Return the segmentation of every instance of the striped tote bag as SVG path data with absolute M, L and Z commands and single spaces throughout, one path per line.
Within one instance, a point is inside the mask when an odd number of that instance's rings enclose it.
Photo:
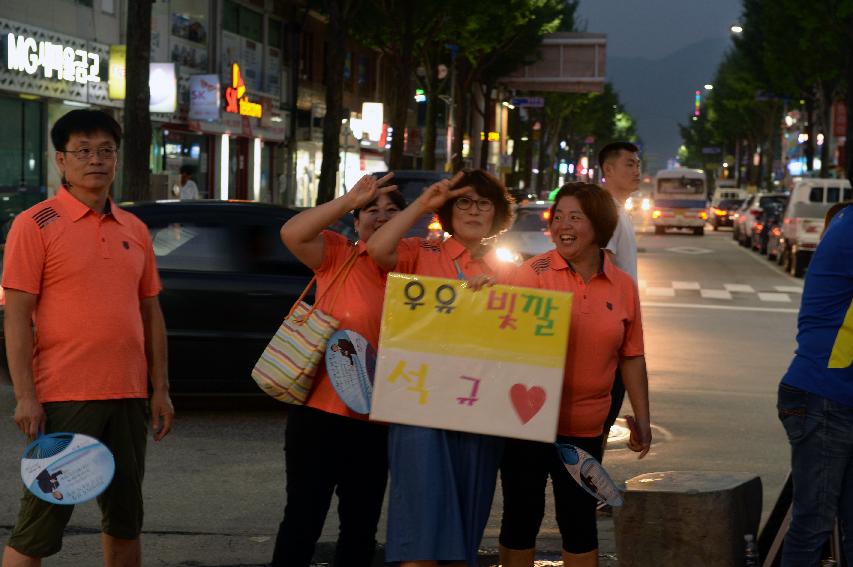
M 325 352 L 326 344 L 339 325 L 338 320 L 304 301 L 304 297 L 316 281 L 315 276 L 295 303 L 253 368 L 252 377 L 261 390 L 277 400 L 291 404 L 300 405 L 305 403 L 311 390 L 316 372 Z M 325 291 L 324 296 L 335 289 L 329 309 L 333 309 L 344 280 L 357 259 L 356 250 L 333 276 L 329 286 Z M 315 304 L 323 298 L 318 297 Z

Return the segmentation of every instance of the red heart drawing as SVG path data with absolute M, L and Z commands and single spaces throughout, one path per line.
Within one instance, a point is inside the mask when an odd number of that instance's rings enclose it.
M 546 398 L 546 393 L 544 389 L 538 386 L 528 388 L 522 384 L 518 383 L 512 386 L 510 390 L 510 397 L 515 410 L 524 425 L 529 422 L 539 411 L 544 405 Z

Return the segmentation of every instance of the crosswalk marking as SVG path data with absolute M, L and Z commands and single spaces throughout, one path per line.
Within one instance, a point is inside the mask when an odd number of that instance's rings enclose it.
M 732 298 L 731 292 L 724 290 L 704 289 L 700 290 L 701 297 L 709 299 L 716 299 L 731 300 Z
M 761 301 L 776 302 L 786 303 L 790 303 L 790 295 L 783 293 L 759 292 L 758 296 Z
M 645 290 L 646 295 L 660 297 L 675 297 L 675 289 L 670 287 L 671 288 L 665 288 L 647 287 Z
M 796 286 L 774 286 L 774 289 L 779 292 L 786 293 L 793 293 L 797 294 L 803 292 L 803 288 Z
M 673 281 L 671 286 L 675 289 L 690 290 L 700 290 L 701 288 L 699 283 L 694 281 Z
M 755 289 L 751 286 L 746 284 L 728 284 L 723 284 L 725 289 L 730 292 L 755 293 Z

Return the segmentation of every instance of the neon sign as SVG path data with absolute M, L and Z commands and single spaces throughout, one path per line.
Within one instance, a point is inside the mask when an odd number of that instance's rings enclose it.
M 44 78 L 53 78 L 55 71 L 57 79 L 84 84 L 91 82 L 100 82 L 100 55 L 91 52 L 45 41 L 37 41 L 32 37 L 7 33 L 7 69 L 24 72 L 29 75 L 36 75 L 40 68 Z
M 251 102 L 246 94 L 246 87 L 239 68 L 239 64 L 235 63 L 232 66 L 232 81 L 231 86 L 227 87 L 225 91 L 225 111 L 228 112 L 256 118 L 261 118 L 262 114 L 262 104 Z

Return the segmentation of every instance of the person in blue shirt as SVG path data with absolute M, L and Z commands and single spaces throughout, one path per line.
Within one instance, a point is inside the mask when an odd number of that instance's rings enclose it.
M 845 532 L 853 525 L 853 202 L 835 208 L 827 216 L 826 229 L 808 268 L 798 320 L 797 348 L 793 359 L 779 387 L 777 409 L 792 448 L 791 471 L 793 486 L 793 509 L 791 525 L 784 541 L 782 567 L 819 566 L 822 549 L 832 532 L 836 516 Z M 849 532 L 843 536 L 845 557 L 853 558 L 853 533 Z

